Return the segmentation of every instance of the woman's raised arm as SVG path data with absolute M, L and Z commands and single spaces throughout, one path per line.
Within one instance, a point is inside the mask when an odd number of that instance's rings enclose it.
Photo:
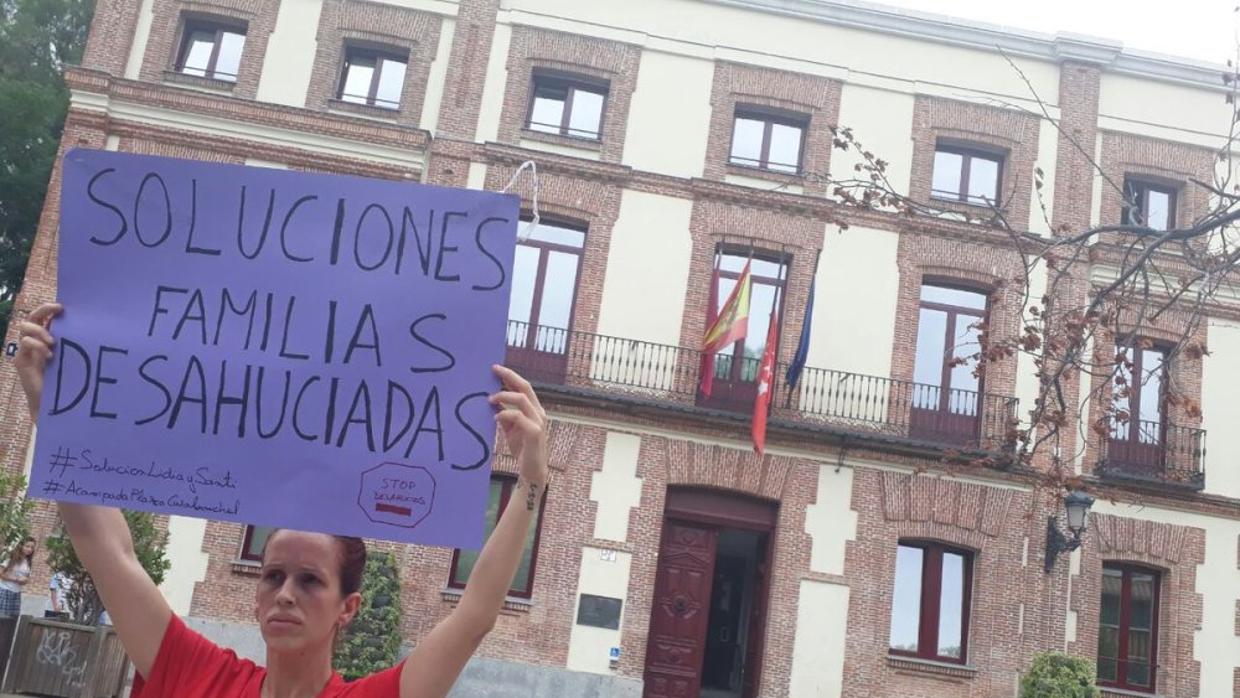
M 481 642 L 494 626 L 520 562 L 529 526 L 537 515 L 549 477 L 547 443 L 547 416 L 528 381 L 509 369 L 496 366 L 495 370 L 503 384 L 503 390 L 491 397 L 491 403 L 502 409 L 496 417 L 520 466 L 520 476 L 509 503 L 481 552 L 457 608 L 420 642 L 402 669 L 400 698 L 439 698 L 446 695 Z
M 119 637 L 138 673 L 146 677 L 154 665 L 163 636 L 171 617 L 171 610 L 163 596 L 137 559 L 128 525 L 119 509 L 61 502 L 59 512 L 75 551 L 92 578 Z M 63 310 L 59 304 L 44 304 L 31 313 L 19 326 L 20 348 L 15 363 L 27 399 L 32 421 L 37 421 L 43 388 L 45 368 L 54 351 L 55 340 L 50 331 L 52 319 Z

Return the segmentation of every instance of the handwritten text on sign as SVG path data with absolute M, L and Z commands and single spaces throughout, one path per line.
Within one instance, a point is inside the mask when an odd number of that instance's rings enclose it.
M 519 203 L 514 196 L 401 183 L 75 149 L 65 156 L 59 258 L 59 299 L 67 309 L 54 328 L 60 340 L 47 375 L 31 489 L 35 496 L 258 524 L 466 547 L 480 543 L 495 428 L 486 396 L 499 387 L 488 367 L 501 362 Z

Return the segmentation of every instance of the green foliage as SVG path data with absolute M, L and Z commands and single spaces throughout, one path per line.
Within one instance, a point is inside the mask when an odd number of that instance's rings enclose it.
M 90 625 L 97 624 L 100 614 L 104 610 L 93 580 L 82 565 L 65 531 L 61 528 L 46 541 L 50 565 L 53 571 L 63 573 L 73 585 L 67 595 L 67 604 L 72 622 Z M 125 510 L 123 514 L 132 535 L 135 552 L 142 567 L 156 584 L 161 584 L 171 563 L 166 556 L 167 534 L 158 529 L 155 514 Z
M 371 553 L 364 571 L 361 608 L 337 645 L 334 664 L 343 677 L 351 681 L 393 667 L 398 660 L 400 645 L 400 583 L 394 554 L 390 552 Z
M 33 502 L 24 497 L 27 482 L 21 474 L 0 473 L 0 545 L 4 555 L 11 551 L 25 538 L 29 535 L 29 516 L 33 507 Z
M 6 327 L 14 299 L 24 275 L 27 257 L 36 231 L 68 107 L 68 94 L 62 79 L 63 66 L 80 62 L 95 4 L 94 0 L 0 0 L 0 125 L 0 232 L 0 331 Z
M 1097 698 L 1101 695 L 1095 684 L 1095 670 L 1093 665 L 1087 660 L 1057 652 L 1046 652 L 1036 655 L 1028 672 L 1021 679 L 1019 698 Z

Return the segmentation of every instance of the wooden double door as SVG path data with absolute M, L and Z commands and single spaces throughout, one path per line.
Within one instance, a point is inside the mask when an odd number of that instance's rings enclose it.
M 648 641 L 644 681 L 644 698 L 701 698 L 707 671 L 716 683 L 738 676 L 733 692 L 714 692 L 709 695 L 736 695 L 740 698 L 757 698 L 766 630 L 772 540 L 777 507 L 770 503 L 701 491 L 670 491 L 659 556 Z M 738 540 L 737 531 L 749 534 L 742 539 L 752 541 L 752 551 L 743 558 L 720 554 L 721 537 Z

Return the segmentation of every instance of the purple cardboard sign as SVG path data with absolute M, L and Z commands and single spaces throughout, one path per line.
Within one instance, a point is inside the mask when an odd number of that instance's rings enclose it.
M 37 497 L 273 526 L 456 547 L 478 547 L 482 538 L 495 424 L 486 396 L 499 387 L 489 367 L 504 360 L 505 331 L 519 204 L 516 196 L 342 176 L 313 174 L 78 149 L 64 156 L 59 247 L 59 299 L 67 309 L 54 326 L 59 341 L 46 377 L 30 490 Z

